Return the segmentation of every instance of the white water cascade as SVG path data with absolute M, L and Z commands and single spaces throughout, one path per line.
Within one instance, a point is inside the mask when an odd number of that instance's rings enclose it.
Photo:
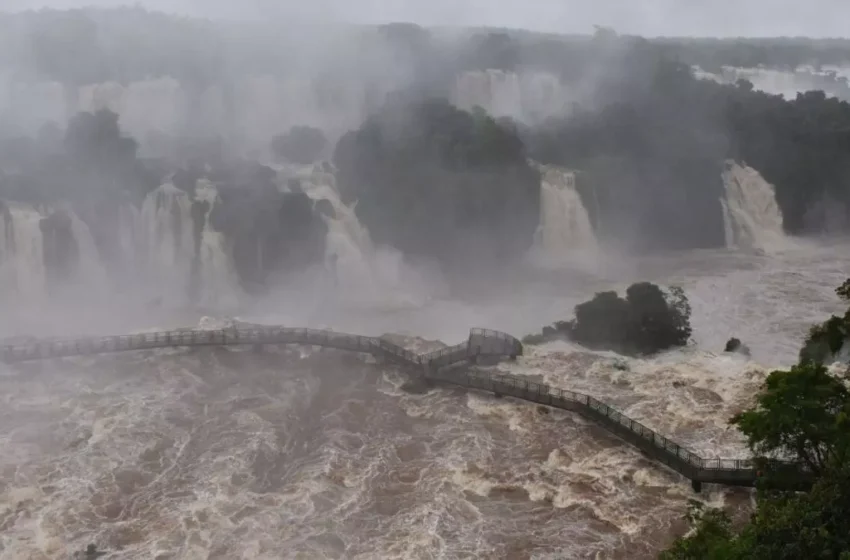
M 217 190 L 209 180 L 198 180 L 195 193 L 196 200 L 208 203 L 209 207 L 203 218 L 198 258 L 198 278 L 202 282 L 201 303 L 214 303 L 218 305 L 235 305 L 241 292 L 239 279 L 232 256 L 232 250 L 224 234 L 213 229 L 210 222 L 210 217 L 215 206 L 222 203 Z
M 149 295 L 165 303 L 181 305 L 190 302 L 206 305 L 226 305 L 235 301 L 239 294 L 238 281 L 232 260 L 222 234 L 211 229 L 209 222 L 209 216 L 215 204 L 219 201 L 217 192 L 211 184 L 203 183 L 196 188 L 196 200 L 209 204 L 203 216 L 204 223 L 200 227 L 200 245 L 196 255 L 194 219 L 192 209 L 193 201 L 189 194 L 170 183 L 166 183 L 148 194 L 143 203 L 139 222 L 140 230 L 142 270 L 148 272 L 144 284 L 150 291 Z
M 782 214 L 777 202 L 773 185 L 769 183 L 754 169 L 729 160 L 726 164 L 722 176 L 726 195 L 721 200 L 724 217 L 726 247 L 761 251 L 780 246 L 785 239 Z
M 89 227 L 73 211 L 69 209 L 64 211 L 71 218 L 71 230 L 77 245 L 78 255 L 78 263 L 75 281 L 78 288 L 94 294 L 103 294 L 109 287 L 109 278 Z
M 428 298 L 438 283 L 426 283 L 423 271 L 414 269 L 397 249 L 388 246 L 376 247 L 366 227 L 361 224 L 355 212 L 356 204 L 347 205 L 341 200 L 333 173 L 322 169 L 321 165 L 297 168 L 292 167 L 278 168 L 283 177 L 296 177 L 304 191 L 315 203 L 326 201 L 333 208 L 333 216 L 323 215 L 328 230 L 325 245 L 325 273 L 332 278 L 338 292 L 345 294 L 353 301 L 384 305 L 392 307 L 418 305 Z
M 33 304 L 43 302 L 47 292 L 47 276 L 44 255 L 43 234 L 39 224 L 43 216 L 31 206 L 15 203 L 0 203 L 0 295 L 25 304 Z
M 48 269 L 45 257 L 45 238 L 41 222 L 53 212 L 47 208 L 37 209 L 29 205 L 20 203 L 0 203 L 0 294 L 17 303 L 34 306 L 48 302 Z M 108 285 L 108 278 L 88 226 L 71 209 L 61 209 L 62 213 L 70 219 L 70 231 L 77 253 L 77 260 L 70 274 L 61 278 L 61 282 L 52 288 L 59 288 L 59 297 L 71 294 L 76 301 L 96 293 L 100 298 Z
M 597 241 L 589 215 L 576 188 L 576 172 L 554 166 L 531 163 L 541 174 L 540 220 L 532 251 L 533 257 L 541 264 L 557 265 L 595 255 L 597 248 Z
M 495 117 L 511 117 L 529 123 L 540 122 L 550 117 L 564 116 L 575 99 L 556 75 L 550 73 L 534 71 L 524 71 L 519 73 L 490 69 L 491 70 L 465 72 L 456 77 L 452 98 L 455 105 L 464 110 L 469 110 L 478 105 Z

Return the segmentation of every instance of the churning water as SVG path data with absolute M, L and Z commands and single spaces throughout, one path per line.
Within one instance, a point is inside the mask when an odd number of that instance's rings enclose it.
M 114 558 L 405 558 L 650 558 L 682 528 L 680 520 L 692 491 L 687 483 L 602 430 L 572 414 L 444 387 L 422 395 L 402 392 L 402 372 L 336 351 L 270 350 L 262 354 L 228 349 L 177 349 L 22 364 L 0 370 L 0 470 L 0 559 L 64 558 L 91 543 L 116 552 Z M 481 302 L 433 300 L 413 310 L 310 308 L 296 300 L 267 301 L 245 320 L 332 327 L 359 333 L 403 332 L 452 343 L 463 338 L 470 326 L 484 325 L 521 335 L 570 314 L 572 305 L 597 291 L 639 279 L 683 283 L 694 307 L 695 346 L 651 359 L 625 359 L 560 343 L 528 349 L 526 356 L 498 368 L 596 396 L 707 456 L 738 457 L 745 453 L 742 440 L 725 422 L 749 401 L 770 367 L 792 363 L 806 326 L 841 307 L 832 292 L 850 270 L 847 247 L 796 244 L 767 257 L 721 251 L 697 252 L 637 261 L 622 258 L 596 276 L 524 272 L 508 280 L 512 287 Z M 751 501 L 748 491 L 706 487 L 701 498 L 743 512 Z M 753 349 L 753 359 L 721 353 L 724 341 L 737 335 Z M 438 343 L 408 339 L 421 352 Z

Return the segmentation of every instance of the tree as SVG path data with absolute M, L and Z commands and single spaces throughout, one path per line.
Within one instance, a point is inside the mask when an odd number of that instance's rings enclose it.
M 833 315 L 823 323 L 812 327 L 800 353 L 801 362 L 809 361 L 823 363 L 836 359 L 850 339 L 850 306 L 842 317 Z M 836 289 L 836 294 L 844 301 L 850 302 L 850 278 Z
M 87 165 L 94 165 L 102 168 L 118 166 L 131 162 L 136 158 L 137 142 L 131 138 L 122 136 L 118 122 L 119 116 L 108 110 L 101 110 L 94 113 L 79 113 L 70 120 L 65 136 L 64 143 L 67 153 L 77 160 Z
M 278 160 L 304 165 L 311 164 L 318 160 L 327 145 L 327 141 L 321 130 L 305 126 L 295 126 L 286 134 L 275 137 L 272 141 L 271 149 Z
M 815 474 L 821 474 L 832 466 L 846 463 L 850 457 L 850 393 L 845 380 L 831 375 L 823 365 L 811 362 L 793 366 L 789 371 L 774 371 L 768 377 L 758 398 L 756 407 L 735 416 L 732 421 L 748 439 L 749 446 L 758 456 L 783 457 L 802 463 Z
M 798 560 L 804 557 L 819 560 L 850 560 L 850 533 L 847 529 L 850 524 L 850 471 L 844 467 L 820 479 L 808 493 L 776 492 L 759 491 L 757 495 L 757 510 L 748 523 L 737 531 L 732 531 L 730 519 L 723 511 L 715 508 L 691 507 L 686 519 L 691 522 L 692 530 L 686 535 L 675 540 L 670 547 L 658 557 L 662 560 L 751 560 L 757 559 Z
M 687 519 L 692 523 L 692 531 L 676 540 L 660 557 L 664 560 L 699 560 L 703 559 L 744 560 L 767 558 L 782 560 L 805 558 L 829 560 L 850 560 L 850 419 L 850 373 L 842 377 L 831 374 L 823 364 L 801 356 L 801 362 L 786 371 L 774 371 L 767 378 L 753 408 L 736 415 L 731 421 L 747 438 L 749 447 L 762 465 L 767 468 L 765 484 L 760 484 L 757 496 L 757 508 L 749 522 L 737 531 L 733 531 L 728 516 L 720 510 L 691 506 Z M 775 463 L 762 461 L 766 457 L 792 459 L 804 466 L 812 477 L 811 490 L 805 493 L 770 488 L 770 478 L 778 473 L 769 470 Z M 846 298 L 850 280 L 837 289 L 839 295 Z
M 677 539 L 670 548 L 659 555 L 659 560 L 729 560 L 735 558 L 733 539 L 732 522 L 728 515 L 720 509 L 712 508 L 707 508 L 700 502 L 690 499 L 685 519 L 693 528 L 691 533 L 688 537 Z
M 649 354 L 688 344 L 691 334 L 690 320 L 691 308 L 687 297 L 681 288 L 673 287 L 667 295 L 655 284 L 644 282 L 630 285 L 626 292 L 626 298 L 622 298 L 614 291 L 598 292 L 592 300 L 575 306 L 575 317 L 572 321 L 555 323 L 554 328 L 544 328 L 543 340 L 561 334 L 580 344 L 593 348 L 602 348 L 630 354 Z
M 481 111 L 470 113 L 457 109 L 445 99 L 427 98 L 404 92 L 390 98 L 378 113 L 367 120 L 358 130 L 347 133 L 338 143 L 334 155 L 341 193 L 349 201 L 357 201 L 357 213 L 377 242 L 391 244 L 409 254 L 432 259 L 447 265 L 470 267 L 473 262 L 496 264 L 515 262 L 530 246 L 539 220 L 540 176 L 527 162 L 524 145 L 513 126 L 496 121 Z

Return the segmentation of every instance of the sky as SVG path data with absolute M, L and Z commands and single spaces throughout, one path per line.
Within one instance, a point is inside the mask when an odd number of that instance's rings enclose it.
M 63 8 L 90 6 L 140 5 L 153 9 L 218 19 L 270 19 L 372 23 L 385 23 L 391 21 L 409 21 L 424 25 L 475 25 L 520 28 L 549 32 L 590 33 L 595 25 L 612 27 L 619 32 L 653 36 L 781 36 L 846 37 L 850 35 L 846 22 L 850 20 L 850 0 L 663 0 L 256 0 L 0 0 L 0 10 L 15 11 L 44 7 Z

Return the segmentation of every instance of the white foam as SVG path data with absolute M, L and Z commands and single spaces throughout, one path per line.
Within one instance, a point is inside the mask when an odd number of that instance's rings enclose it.
M 538 263 L 548 265 L 561 265 L 595 257 L 598 250 L 596 237 L 588 213 L 576 188 L 576 172 L 554 166 L 531 163 L 541 172 L 541 182 L 540 219 L 532 250 L 532 255 Z
M 785 239 L 782 214 L 777 202 L 773 185 L 767 183 L 757 171 L 729 160 L 722 175 L 726 195 L 721 199 L 724 215 L 725 233 L 727 247 L 734 248 L 765 250 L 781 247 Z

